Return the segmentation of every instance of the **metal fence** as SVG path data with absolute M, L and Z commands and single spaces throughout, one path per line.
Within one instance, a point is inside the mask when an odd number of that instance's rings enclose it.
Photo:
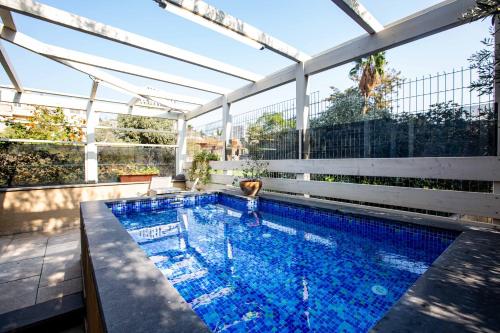
M 463 68 L 448 73 L 444 72 L 413 79 L 396 80 L 379 91 L 377 96 L 365 101 L 355 87 L 343 91 L 333 90 L 328 97 L 321 97 L 319 92 L 311 93 L 309 99 L 309 129 L 303 133 L 295 129 L 296 112 L 294 99 L 281 102 L 234 116 L 232 120 L 232 159 L 244 159 L 251 157 L 270 160 L 299 158 L 299 140 L 304 140 L 302 158 L 319 159 L 354 158 L 457 157 L 474 156 L 496 156 L 497 117 L 493 107 L 493 95 L 481 94 L 471 89 L 471 83 L 477 79 L 476 68 Z M 492 192 L 492 182 L 462 181 L 458 180 L 440 181 L 429 179 L 420 179 L 342 176 L 329 174 L 312 174 L 311 179 L 324 181 L 455 190 L 477 192 Z M 367 114 L 363 113 L 364 104 L 369 106 Z

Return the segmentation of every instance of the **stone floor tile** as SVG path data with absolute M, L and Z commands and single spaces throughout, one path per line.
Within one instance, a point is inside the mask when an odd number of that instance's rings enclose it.
M 80 278 L 64 281 L 60 283 L 53 286 L 49 286 L 43 287 L 38 288 L 38 293 L 36 303 L 41 303 L 57 298 L 76 293 L 82 291 L 82 279 Z
M 8 246 L 12 239 L 12 236 L 1 236 L 0 239 L 0 255 L 4 249 L 5 248 Z
M 17 240 L 13 239 L 10 243 L 0 254 L 0 263 L 12 262 L 15 261 L 33 258 L 40 257 L 45 255 L 46 247 L 46 242 L 40 241 L 41 242 L 34 241 L 30 241 L 18 239 Z
M 42 257 L 33 258 L 0 264 L 0 283 L 3 283 L 40 275 L 42 270 L 42 266 L 44 258 Z
M 12 311 L 21 308 L 34 305 L 36 300 L 39 277 L 37 276 L 0 284 L 0 314 Z
M 78 228 L 74 229 L 70 229 L 49 237 L 48 242 L 48 246 L 56 245 L 80 240 L 80 230 L 81 229 Z
M 47 246 L 46 256 L 61 255 L 71 254 L 76 251 L 80 251 L 80 240 L 73 240 L 75 241 L 71 241 L 60 244 L 58 244 Z
M 27 233 L 23 233 L 15 234 L 12 236 L 14 241 L 15 240 L 25 240 L 41 242 L 45 241 L 46 242 L 48 240 L 49 236 L 40 232 L 29 232 Z
M 59 283 L 66 280 L 70 280 L 76 278 L 81 277 L 80 252 L 79 251 L 72 256 L 53 256 L 45 257 L 41 276 L 40 281 L 40 286 L 51 286 Z

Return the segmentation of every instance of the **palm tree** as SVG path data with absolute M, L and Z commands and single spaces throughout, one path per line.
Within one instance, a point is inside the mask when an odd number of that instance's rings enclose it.
M 364 58 L 358 59 L 355 65 L 350 72 L 350 77 L 354 80 L 359 82 L 359 88 L 364 98 L 363 114 L 368 113 L 369 99 L 373 94 L 375 90 L 383 81 L 385 74 L 385 67 L 388 63 L 386 59 L 385 52 L 379 52 Z

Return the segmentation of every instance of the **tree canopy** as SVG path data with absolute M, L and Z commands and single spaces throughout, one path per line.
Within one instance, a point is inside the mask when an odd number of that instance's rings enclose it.
M 50 108 L 42 106 L 36 106 L 32 115 L 28 118 L 26 122 L 22 122 L 11 120 L 6 121 L 7 127 L 3 136 L 13 139 L 29 139 L 42 140 L 65 141 L 82 142 L 84 138 L 84 132 L 82 128 L 84 121 L 76 118 L 70 118 L 66 116 L 62 108 Z
M 176 136 L 173 130 L 173 121 L 171 120 L 139 116 L 123 115 L 119 115 L 117 119 L 117 127 L 122 128 L 141 129 L 150 131 L 152 132 L 143 132 L 120 130 L 114 131 L 118 141 L 145 144 L 175 144 L 176 140 Z

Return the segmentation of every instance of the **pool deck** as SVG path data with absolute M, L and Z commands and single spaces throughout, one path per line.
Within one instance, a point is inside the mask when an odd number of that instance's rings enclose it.
M 37 232 L 33 233 L 24 233 L 0 237 L 0 314 L 23 308 L 82 291 L 81 267 L 80 262 L 80 230 L 78 228 L 68 230 L 52 235 Z
M 80 257 L 80 228 L 63 230 L 57 233 L 47 234 L 42 232 L 22 233 L 0 237 L 0 332 L 20 331 L 28 328 L 32 331 L 71 332 L 84 332 L 83 321 L 82 283 Z
M 374 327 L 372 332 L 500 332 L 500 232 L 464 231 L 455 241 L 433 264 Z
M 263 197 L 341 211 L 345 213 L 376 216 L 382 218 L 456 230 L 463 232 L 453 243 L 417 281 L 373 328 L 374 332 L 500 332 L 500 317 L 497 312 L 500 307 L 500 232 L 493 227 L 479 223 L 466 223 L 418 214 L 392 211 L 367 207 L 334 203 L 322 200 L 263 193 Z M 84 233 L 81 253 L 88 253 L 91 269 L 83 273 L 91 276 L 95 286 L 86 293 L 95 292 L 98 302 L 95 312 L 108 332 L 118 332 L 125 328 L 153 332 L 172 330 L 178 332 L 208 332 L 207 328 L 201 320 L 132 239 L 107 207 L 103 201 L 81 203 L 82 224 Z M 127 313 L 122 312 L 124 307 L 128 309 Z

